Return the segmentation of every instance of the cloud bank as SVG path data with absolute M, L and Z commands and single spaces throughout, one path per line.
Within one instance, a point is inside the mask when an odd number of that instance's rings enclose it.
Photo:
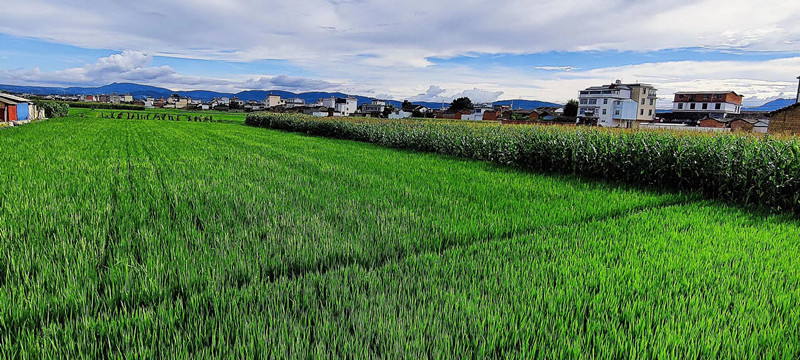
M 619 79 L 655 83 L 666 100 L 670 91 L 700 89 L 730 89 L 746 94 L 746 102 L 794 93 L 800 44 L 800 2 L 777 0 L 654 0 L 650 1 L 610 0 L 599 6 L 592 0 L 538 0 L 523 2 L 438 1 L 310 0 L 301 3 L 253 0 L 168 2 L 145 0 L 124 4 L 98 0 L 67 2 L 52 0 L 31 0 L 4 4 L 0 33 L 93 49 L 107 49 L 117 52 L 94 63 L 57 71 L 43 71 L 38 68 L 0 70 L 0 81 L 29 84 L 101 84 L 116 81 L 140 82 L 177 89 L 206 88 L 210 90 L 283 89 L 298 91 L 327 90 L 386 95 L 399 99 L 446 101 L 460 95 L 473 95 L 478 102 L 499 97 L 537 99 L 562 102 L 575 97 L 582 88 Z M 552 62 L 547 58 L 535 65 L 488 60 L 480 63 L 461 62 L 456 59 L 494 55 L 565 53 L 592 51 L 605 52 L 631 51 L 645 53 L 666 49 L 702 49 L 716 53 L 729 53 L 728 61 L 660 61 L 657 57 L 635 65 L 593 67 L 564 60 Z M 289 63 L 292 70 L 234 75 L 181 74 L 169 65 L 153 66 L 153 57 L 210 60 L 233 63 L 260 60 L 280 60 Z M 736 53 L 776 53 L 782 58 L 756 62 L 736 59 Z

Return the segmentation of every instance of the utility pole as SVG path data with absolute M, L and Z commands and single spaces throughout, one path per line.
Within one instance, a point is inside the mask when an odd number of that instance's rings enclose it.
M 800 102 L 800 82 L 799 82 L 798 86 L 798 90 L 796 99 L 796 103 Z M 799 76 L 796 78 L 800 81 L 800 76 Z

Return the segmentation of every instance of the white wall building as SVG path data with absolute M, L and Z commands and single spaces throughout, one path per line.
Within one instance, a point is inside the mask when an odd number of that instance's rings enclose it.
M 579 99 L 578 117 L 583 119 L 596 121 L 598 126 L 609 127 L 623 127 L 628 128 L 636 126 L 637 122 L 651 122 L 655 116 L 656 91 L 650 84 L 623 84 L 618 80 L 610 85 L 591 87 L 580 92 Z
M 367 114 L 377 113 L 382 114 L 386 107 L 386 101 L 382 100 L 372 100 L 370 104 L 361 104 L 361 112 Z
M 473 109 L 473 113 L 466 115 L 462 115 L 461 118 L 463 120 L 471 120 L 482 121 L 483 119 L 484 113 L 487 111 L 494 111 L 494 108 L 488 107 L 480 107 Z
M 264 102 L 265 106 L 269 108 L 272 107 L 277 106 L 285 104 L 284 103 L 280 96 L 270 94 L 265 100 Z
M 390 113 L 389 112 L 388 118 L 391 119 L 400 119 L 411 118 L 413 114 L 413 112 L 407 112 L 401 109 L 398 109 L 394 111 Z
M 334 111 L 341 113 L 344 116 L 348 116 L 358 111 L 358 102 L 357 98 L 351 97 L 346 98 L 337 98 L 335 101 Z
M 305 100 L 300 98 L 293 98 L 291 99 L 285 99 L 284 102 L 284 106 L 287 108 L 305 106 L 306 104 Z

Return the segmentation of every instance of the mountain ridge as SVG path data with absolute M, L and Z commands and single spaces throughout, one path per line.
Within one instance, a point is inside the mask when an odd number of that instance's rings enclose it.
M 114 93 L 121 94 L 129 94 L 138 99 L 150 96 L 155 98 L 168 97 L 175 93 L 182 96 L 208 101 L 214 98 L 227 97 L 231 98 L 235 96 L 244 101 L 256 100 L 261 101 L 271 94 L 278 95 L 284 98 L 302 98 L 308 103 L 315 102 L 320 98 L 353 96 L 357 98 L 359 105 L 370 102 L 376 98 L 338 92 L 324 92 L 316 91 L 295 93 L 281 90 L 247 90 L 236 93 L 230 93 L 202 90 L 173 91 L 165 88 L 133 83 L 113 83 L 96 87 L 56 87 L 34 86 L 23 86 L 0 84 L 0 89 L 11 92 L 38 95 L 61 95 L 65 96 L 110 94 Z M 512 101 L 515 108 L 532 109 L 544 106 L 560 107 L 564 105 L 544 101 L 515 99 L 495 101 L 492 105 L 509 105 Z M 439 102 L 419 101 L 412 101 L 413 104 L 425 106 L 434 109 L 438 109 L 447 104 Z M 387 103 L 397 107 L 401 106 L 402 101 L 392 100 L 387 100 Z

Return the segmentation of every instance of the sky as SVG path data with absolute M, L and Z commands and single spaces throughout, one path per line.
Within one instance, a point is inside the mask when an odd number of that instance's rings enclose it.
M 479 103 L 513 98 L 563 103 L 578 96 L 578 90 L 619 80 L 628 83 L 652 83 L 659 91 L 659 107 L 669 107 L 674 91 L 731 90 L 745 96 L 745 105 L 758 105 L 777 98 L 795 98 L 800 72 L 800 1 L 790 0 L 619 0 L 451 1 L 300 0 L 292 1 L 254 0 L 219 0 L 149 1 L 86 0 L 80 1 L 28 0 L 4 3 L 0 32 L 0 83 L 14 85 L 63 86 L 98 86 L 116 82 L 131 82 L 180 90 L 210 90 L 236 92 L 245 90 L 336 91 L 385 99 L 445 102 L 464 95 Z

